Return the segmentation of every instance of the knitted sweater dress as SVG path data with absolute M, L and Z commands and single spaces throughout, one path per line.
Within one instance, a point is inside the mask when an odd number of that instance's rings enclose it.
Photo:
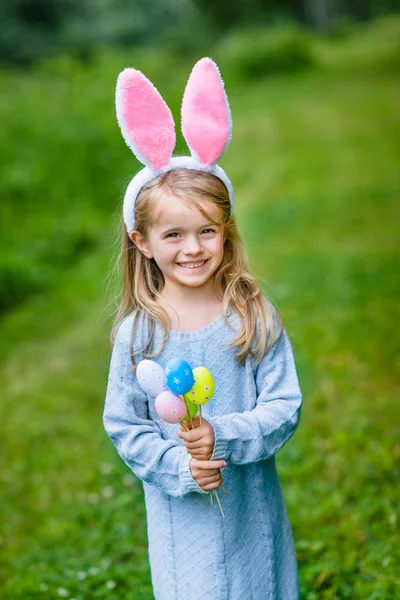
M 240 322 L 235 312 L 228 310 L 227 323 L 222 315 L 203 329 L 188 333 L 171 330 L 166 347 L 154 360 L 164 367 L 170 358 L 177 357 L 186 360 L 192 367 L 205 366 L 212 372 L 215 382 L 215 391 L 212 400 L 202 407 L 203 417 L 214 427 L 215 443 L 212 459 L 226 459 L 227 467 L 221 471 L 227 495 L 218 491 L 225 515 L 223 519 L 216 501 L 211 505 L 209 493 L 204 491 L 192 477 L 189 466 L 191 457 L 177 434 L 180 426 L 168 424 L 159 418 L 154 407 L 155 399 L 145 394 L 138 385 L 129 354 L 133 315 L 127 316 L 118 329 L 112 354 L 103 420 L 105 428 L 122 459 L 143 483 L 146 509 L 150 567 L 155 600 L 299 600 L 299 588 L 295 548 L 275 463 L 275 454 L 292 436 L 299 422 L 302 400 L 291 345 L 285 330 L 257 367 L 251 357 L 241 366 L 235 358 L 235 349 L 226 345 L 237 335 L 232 328 L 240 329 Z M 147 336 L 146 324 L 142 318 L 133 332 L 134 349 L 142 348 Z M 156 325 L 154 348 L 159 346 L 163 335 L 161 325 Z

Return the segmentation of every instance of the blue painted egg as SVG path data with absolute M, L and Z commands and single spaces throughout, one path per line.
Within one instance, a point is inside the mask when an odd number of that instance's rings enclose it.
M 189 364 L 185 360 L 177 358 L 169 360 L 165 368 L 165 373 L 167 386 L 174 394 L 181 395 L 185 394 L 192 388 L 194 381 L 192 370 Z

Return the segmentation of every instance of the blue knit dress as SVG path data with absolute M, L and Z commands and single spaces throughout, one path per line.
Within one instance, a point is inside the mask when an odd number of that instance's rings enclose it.
M 177 434 L 180 426 L 168 424 L 159 418 L 154 407 L 155 399 L 146 395 L 138 385 L 129 354 L 133 315 L 126 317 L 119 328 L 112 354 L 103 420 L 105 428 L 122 459 L 143 483 L 146 508 L 150 567 L 155 600 L 299 600 L 299 585 L 294 543 L 275 464 L 275 454 L 292 436 L 299 422 L 302 401 L 291 344 L 284 328 L 280 337 L 258 366 L 251 357 L 241 366 L 235 358 L 235 349 L 227 345 L 237 333 L 231 328 L 240 329 L 239 317 L 229 309 L 226 323 L 223 314 L 204 329 L 188 333 L 171 330 L 166 347 L 155 360 L 164 367 L 171 357 L 181 357 L 193 367 L 206 366 L 216 380 L 213 399 L 203 407 L 203 416 L 215 430 L 215 446 L 211 460 L 224 458 L 228 466 L 221 471 L 227 495 L 218 490 L 225 517 L 221 515 L 216 501 L 211 505 L 209 493 L 204 491 L 192 477 L 189 466 L 191 457 Z M 133 333 L 134 349 L 142 348 L 147 336 L 146 322 L 142 318 Z M 161 325 L 156 325 L 154 348 L 158 348 L 163 336 Z

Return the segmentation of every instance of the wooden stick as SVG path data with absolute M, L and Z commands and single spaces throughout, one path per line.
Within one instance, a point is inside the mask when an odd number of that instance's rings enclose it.
M 193 429 L 195 428 L 193 424 L 192 417 L 187 404 L 186 394 L 184 394 L 183 397 L 186 407 L 187 411 L 187 414 L 189 418 L 191 429 Z
M 202 427 L 203 422 L 202 421 L 202 405 L 199 406 L 200 420 L 200 424 Z
M 213 497 L 212 490 L 209 492 L 210 494 L 211 505 L 214 506 L 214 501 Z
M 195 425 L 193 423 L 192 416 L 189 410 L 188 409 L 189 419 L 191 424 L 191 428 L 194 429 L 195 427 Z
M 227 496 L 228 494 L 228 492 L 227 492 L 221 482 L 221 485 L 218 487 L 222 488 L 222 489 Z
M 223 518 L 225 518 L 225 514 L 224 513 L 220 502 L 219 497 L 217 493 L 217 490 L 214 490 L 215 495 L 218 503 L 219 505 L 220 510 Z

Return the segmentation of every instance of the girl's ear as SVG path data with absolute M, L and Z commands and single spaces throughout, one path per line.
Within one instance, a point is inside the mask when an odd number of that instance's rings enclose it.
M 129 234 L 129 236 L 134 245 L 141 251 L 143 255 L 150 259 L 154 257 L 151 253 L 147 242 L 143 235 L 139 232 L 135 230 Z

